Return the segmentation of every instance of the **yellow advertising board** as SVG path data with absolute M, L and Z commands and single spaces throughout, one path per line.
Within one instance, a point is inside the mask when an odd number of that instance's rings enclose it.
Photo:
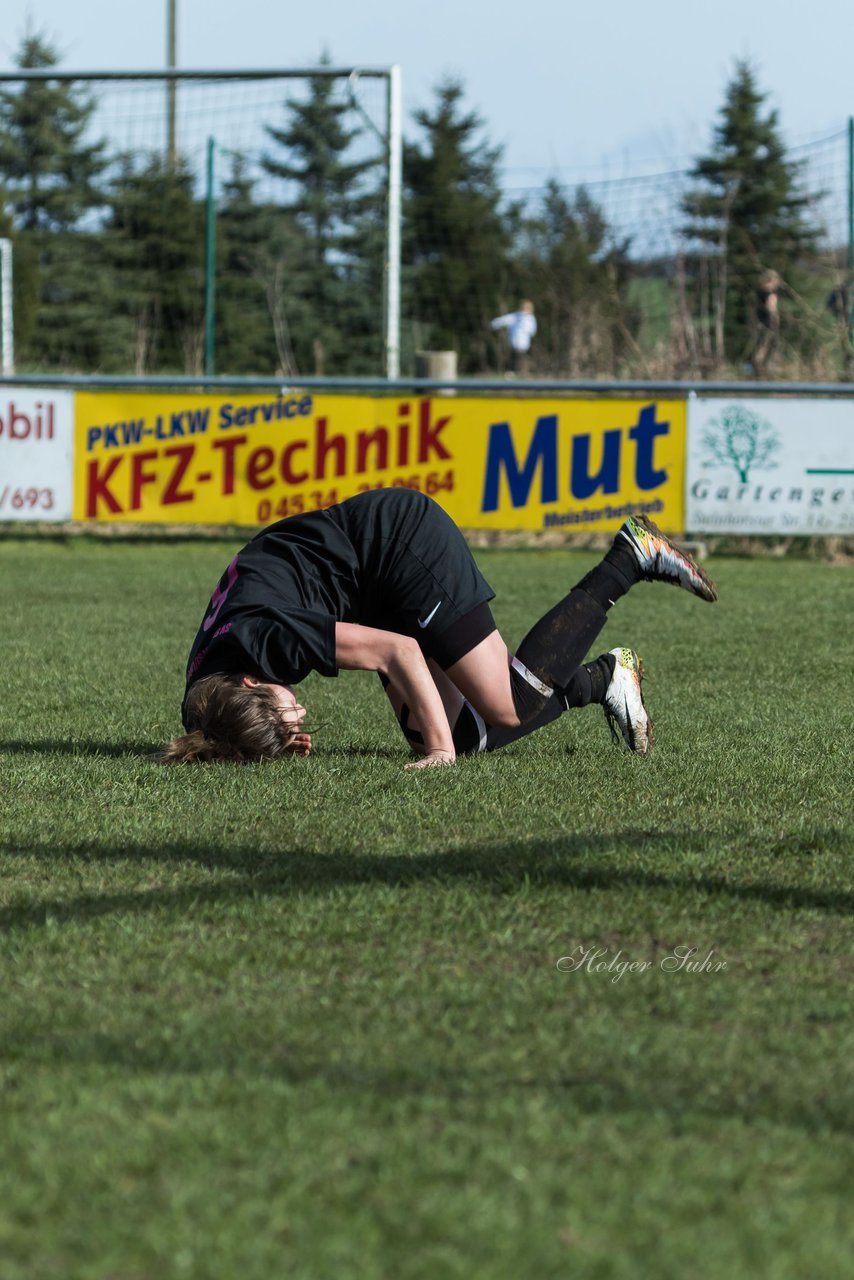
M 278 396 L 93 393 L 76 395 L 74 517 L 78 520 L 260 525 L 303 511 L 317 509 L 374 487 L 409 487 L 431 494 L 463 528 L 615 530 L 629 512 L 648 512 L 669 529 L 683 528 L 686 418 L 685 401 L 673 400 L 335 396 L 290 390 Z

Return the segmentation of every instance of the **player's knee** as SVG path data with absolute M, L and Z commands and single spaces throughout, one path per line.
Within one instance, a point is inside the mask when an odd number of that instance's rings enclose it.
M 511 729 L 519 727 L 522 722 L 515 708 L 500 707 L 495 713 L 488 717 L 488 722 L 494 727 Z
M 510 673 L 510 680 L 512 692 L 513 706 L 516 718 L 511 722 L 501 722 L 501 727 L 512 728 L 529 723 L 541 713 L 550 697 L 554 697 L 554 691 L 546 685 L 536 676 L 514 660 Z

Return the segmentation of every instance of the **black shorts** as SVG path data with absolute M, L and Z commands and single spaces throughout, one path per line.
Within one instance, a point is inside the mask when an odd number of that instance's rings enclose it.
M 422 651 L 429 657 L 433 658 L 441 669 L 446 670 L 466 655 L 497 628 L 489 604 L 484 602 L 454 621 L 442 632 L 426 641 L 421 642 Z
M 404 489 L 382 489 L 357 496 L 328 511 L 347 534 L 359 557 L 363 592 L 359 622 L 415 637 L 424 653 L 444 668 L 451 666 L 496 629 L 488 603 L 495 594 L 479 570 L 458 526 L 436 502 L 421 493 Z

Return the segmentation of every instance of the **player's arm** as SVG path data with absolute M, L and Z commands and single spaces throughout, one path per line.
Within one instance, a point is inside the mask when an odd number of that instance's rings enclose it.
M 414 639 L 391 632 L 349 623 L 338 622 L 335 629 L 336 665 L 342 669 L 378 671 L 398 691 L 409 707 L 424 739 L 424 756 L 408 768 L 454 763 L 455 758 L 452 733 L 443 702 L 420 648 Z
M 400 688 L 381 675 L 381 680 L 397 721 L 413 752 L 419 755 L 425 754 L 424 743 L 419 724 Z M 426 661 L 430 673 L 439 693 L 450 725 L 453 731 L 465 701 L 462 695 L 445 674 L 431 658 Z

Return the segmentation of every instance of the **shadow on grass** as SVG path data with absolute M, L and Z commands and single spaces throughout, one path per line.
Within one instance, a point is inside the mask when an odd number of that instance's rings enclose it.
M 129 1076 L 157 1079 L 228 1073 L 231 1078 L 279 1082 L 293 1088 L 322 1086 L 330 1096 L 370 1097 L 372 1114 L 389 1105 L 395 1128 L 402 1122 L 394 1108 L 403 1099 L 416 1109 L 452 1104 L 472 1107 L 472 1123 L 483 1124 L 491 1106 L 501 1107 L 510 1093 L 523 1107 L 526 1094 L 546 1095 L 557 1101 L 567 1124 L 573 1112 L 600 1116 L 603 1126 L 613 1126 L 616 1116 L 639 1116 L 670 1127 L 675 1136 L 733 1119 L 754 1127 L 759 1120 L 770 1126 L 836 1138 L 854 1134 L 854 1122 L 844 1089 L 819 1096 L 786 1088 L 786 1079 L 772 1079 L 763 1086 L 746 1087 L 743 1079 L 732 1086 L 732 1093 L 703 1089 L 694 1063 L 688 1054 L 666 1071 L 648 1075 L 615 1051 L 612 1059 L 591 1071 L 564 1070 L 559 1063 L 534 1062 L 515 1071 L 495 1062 L 443 1060 L 441 1047 L 413 1056 L 411 1045 L 393 1061 L 367 1062 L 364 1052 L 334 1060 L 301 1050 L 298 1037 L 245 1050 L 238 1037 L 218 1035 L 200 1046 L 191 1034 L 165 1042 L 149 1032 L 134 1041 L 122 1034 L 86 1030 L 68 1035 L 50 1034 L 22 1045 L 21 1061 L 60 1063 L 64 1072 L 71 1066 L 108 1068 Z M 304 1105 L 318 1105 L 316 1092 Z
M 0 753 L 31 755 L 64 754 L 74 756 L 117 757 L 134 756 L 150 759 L 156 755 L 162 744 L 135 742 L 105 742 L 58 740 L 40 740 L 34 741 L 10 740 L 0 742 Z
M 523 886 L 553 886 L 581 892 L 630 889 L 657 890 L 760 903 L 784 910 L 801 909 L 854 914 L 854 892 L 839 888 L 820 888 L 763 881 L 740 881 L 720 875 L 690 874 L 657 870 L 655 864 L 669 852 L 705 854 L 718 833 L 626 829 L 607 833 L 572 834 L 541 840 L 483 844 L 456 850 L 387 855 L 345 851 L 326 853 L 285 848 L 275 853 L 247 849 L 219 850 L 183 841 L 151 847 L 136 843 L 104 847 L 82 844 L 59 849 L 37 842 L 21 841 L 0 846 L 0 856 L 109 862 L 191 863 L 229 874 L 228 882 L 166 889 L 156 888 L 116 894 L 91 894 L 0 909 L 0 932 L 94 918 L 115 913 L 163 910 L 181 912 L 199 903 L 215 903 L 265 895 L 278 897 L 339 892 L 342 887 L 378 886 L 404 889 L 430 884 L 446 889 L 460 883 L 494 894 L 512 893 Z M 815 832 L 807 848 L 790 846 L 788 854 L 848 852 L 852 841 L 845 831 Z M 645 859 L 647 866 L 601 865 L 601 858 L 627 847 Z M 744 853 L 750 852 L 750 832 L 744 832 Z
M 60 754 L 79 757 L 85 756 L 100 757 L 137 757 L 144 761 L 155 761 L 165 741 L 165 736 L 162 742 L 112 742 L 57 740 L 16 740 L 0 741 L 0 754 L 43 755 Z M 407 750 L 403 742 L 398 748 L 338 745 L 324 741 L 312 754 L 325 757 L 371 758 L 407 761 Z
M 745 900 L 778 910 L 808 909 L 848 914 L 854 910 L 854 893 L 736 881 L 719 876 L 682 874 L 656 869 L 673 850 L 702 852 L 707 832 L 622 830 L 607 833 L 569 834 L 548 839 L 484 843 L 457 850 L 384 855 L 359 852 L 309 853 L 288 847 L 274 854 L 245 849 L 215 851 L 187 841 L 154 848 L 138 843 L 56 849 L 36 842 L 0 847 L 0 858 L 80 858 L 91 863 L 138 862 L 156 875 L 157 864 L 169 867 L 172 878 L 182 862 L 228 874 L 209 884 L 142 888 L 136 891 L 93 893 L 0 909 L 0 934 L 86 925 L 103 917 L 165 912 L 179 925 L 193 914 L 256 898 L 293 898 L 295 911 L 306 895 L 340 894 L 342 887 L 410 890 L 426 885 L 440 891 L 462 886 L 498 896 L 533 886 L 554 886 L 569 893 L 643 891 L 678 894 L 682 903 L 706 899 L 723 904 Z M 443 1060 L 441 1049 L 414 1057 L 410 1049 L 400 1061 L 371 1061 L 355 1047 L 352 1059 L 330 1061 L 299 1043 L 269 1043 L 246 1050 L 228 1020 L 201 1045 L 192 1033 L 165 1042 L 154 1029 L 136 1039 L 87 1024 L 70 1030 L 6 1036 L 17 1062 L 105 1068 L 155 1078 L 204 1075 L 213 1069 L 250 1080 L 268 1079 L 293 1087 L 321 1085 L 332 1096 L 411 1099 L 416 1107 L 424 1096 L 472 1108 L 476 1117 L 494 1101 L 514 1094 L 520 1102 L 532 1091 L 553 1099 L 568 1114 L 631 1115 L 656 1116 L 679 1132 L 731 1119 L 817 1133 L 854 1134 L 854 1123 L 844 1090 L 800 1095 L 776 1075 L 760 1088 L 760 1077 L 736 1084 L 729 1093 L 699 1088 L 696 1062 L 689 1057 L 655 1079 L 615 1054 L 599 1072 L 567 1071 L 565 1063 L 544 1058 L 514 1070 L 504 1062 Z M 834 852 L 849 848 L 843 831 L 815 832 L 815 846 Z M 645 865 L 601 865 L 627 846 L 640 856 Z

